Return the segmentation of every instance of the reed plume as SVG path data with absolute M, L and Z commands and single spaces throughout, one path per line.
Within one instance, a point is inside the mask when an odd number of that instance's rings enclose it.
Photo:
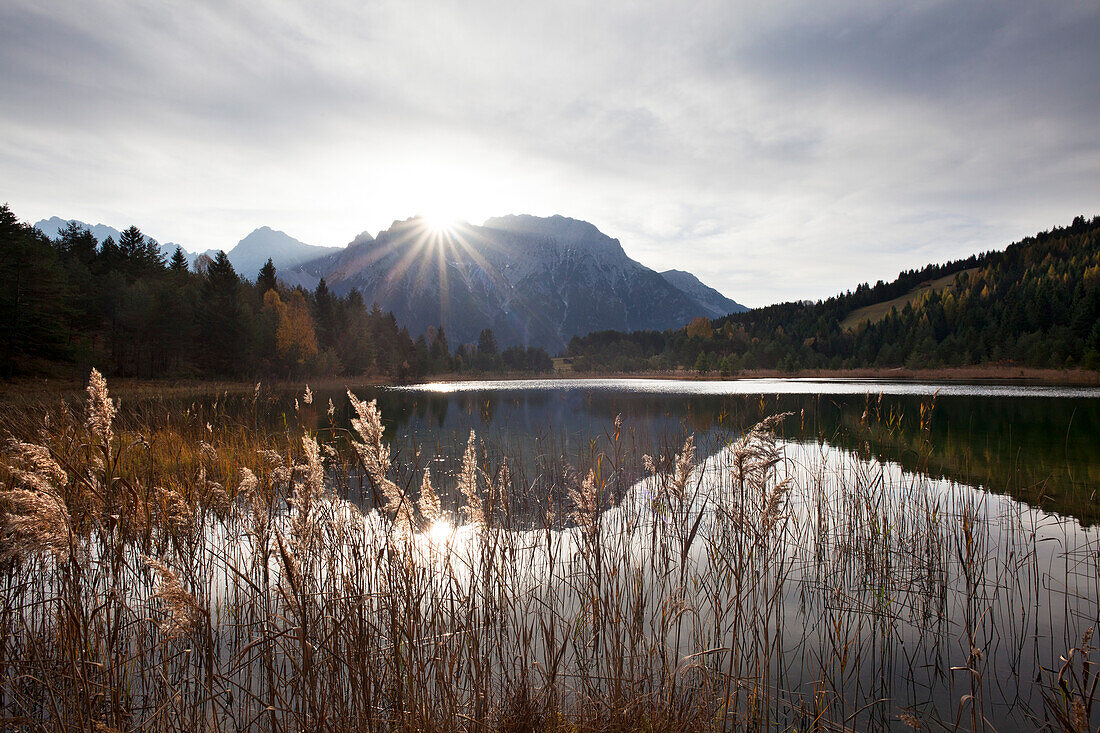
M 389 478 L 391 467 L 391 450 L 383 441 L 384 427 L 375 399 L 368 402 L 360 400 L 348 390 L 348 395 L 356 415 L 350 422 L 361 440 L 352 439 L 351 443 L 362 463 L 372 486 L 380 493 L 384 501 L 383 510 L 392 520 L 397 539 L 407 539 L 411 534 L 413 521 L 411 501 L 397 484 Z
M 677 500 L 682 501 L 686 496 L 689 480 L 695 467 L 695 457 L 696 451 L 694 441 L 694 435 L 689 435 L 686 439 L 682 450 L 675 458 L 673 475 L 669 490 Z
M 468 522 L 477 527 L 486 527 L 486 517 L 483 504 L 478 487 L 477 474 L 477 449 L 475 432 L 471 429 L 463 457 L 463 461 L 458 478 L 458 487 L 465 500 L 465 507 Z
M 193 595 L 185 590 L 179 576 L 158 559 L 149 557 L 145 561 L 145 565 L 154 571 L 155 581 L 152 599 L 159 603 L 164 618 L 157 624 L 161 631 L 167 638 L 174 639 L 192 634 L 198 627 L 203 617 L 203 613 Z
M 103 446 L 109 448 L 113 435 L 112 424 L 116 414 L 117 407 L 114 401 L 109 396 L 106 380 L 99 371 L 94 368 L 90 372 L 89 383 L 86 389 L 87 396 L 86 411 L 86 423 L 89 430 L 94 436 L 98 437 Z
M 15 440 L 11 446 L 8 466 L 14 481 L 13 487 L 0 493 L 0 505 L 7 509 L 0 517 L 0 559 L 21 561 L 31 556 L 48 556 L 61 563 L 70 558 L 76 546 L 70 513 L 61 495 L 61 490 L 67 480 L 67 475 L 51 455 L 48 448 Z
M 590 471 L 579 487 L 571 488 L 568 493 L 568 497 L 574 508 L 570 516 L 577 524 L 587 529 L 594 528 L 598 507 L 597 483 L 594 469 Z
M 291 502 L 296 511 L 291 520 L 291 533 L 296 551 L 303 554 L 313 552 L 317 538 L 321 504 L 326 495 L 323 464 L 318 443 L 308 435 L 301 438 L 306 459 L 305 463 L 296 465 L 295 468 L 302 478 L 295 482 Z
M 441 518 L 442 514 L 441 509 L 441 503 L 431 483 L 430 468 L 425 468 L 420 489 L 420 497 L 418 503 L 418 507 L 425 522 L 429 527 Z

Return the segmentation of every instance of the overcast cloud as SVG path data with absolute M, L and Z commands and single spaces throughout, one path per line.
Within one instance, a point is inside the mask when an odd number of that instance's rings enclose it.
M 476 221 L 504 213 L 560 214 L 589 220 L 622 242 L 629 255 L 656 269 L 684 268 L 746 305 L 822 297 L 914 267 L 995 247 L 1100 209 L 1100 10 L 1096 2 L 764 2 L 760 3 L 272 2 L 68 2 L 7 0 L 0 9 L 0 198 L 27 220 L 55 215 L 141 229 L 194 250 L 228 248 L 258 225 L 271 225 L 311 244 L 339 245 L 420 211 L 443 207 Z

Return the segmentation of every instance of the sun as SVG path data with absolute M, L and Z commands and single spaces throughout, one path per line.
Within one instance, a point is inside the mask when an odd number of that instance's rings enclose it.
M 453 232 L 460 222 L 460 218 L 453 213 L 442 211 L 431 211 L 421 215 L 428 230 L 434 234 L 447 234 Z

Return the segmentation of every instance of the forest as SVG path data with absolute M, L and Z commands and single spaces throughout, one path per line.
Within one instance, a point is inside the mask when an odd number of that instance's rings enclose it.
M 915 369 L 988 364 L 1008 364 L 1031 367 L 1100 369 L 1100 217 L 1076 217 L 1068 228 L 1056 227 L 1013 244 L 1006 249 L 901 273 L 895 281 L 860 285 L 856 289 L 823 301 L 783 303 L 711 320 L 701 317 L 681 329 L 664 332 L 598 332 L 571 340 L 567 354 L 575 371 L 620 372 L 683 369 L 727 375 L 754 369 L 784 370 L 909 367 Z M 878 318 L 851 321 L 858 310 L 902 297 L 922 284 L 951 277 L 945 289 L 928 288 L 900 307 L 892 307 Z
M 375 376 L 400 381 L 451 372 L 538 372 L 552 369 L 552 361 L 544 348 L 499 347 L 490 328 L 483 330 L 476 344 L 459 344 L 452 350 L 441 327 L 414 337 L 387 312 L 367 303 L 357 290 L 341 296 L 331 293 L 323 279 L 313 291 L 282 286 L 271 260 L 257 273 L 237 273 L 223 251 L 213 258 L 200 257 L 191 269 L 179 248 L 167 262 L 156 242 L 131 225 L 116 242 L 110 237 L 100 244 L 88 229 L 72 223 L 53 241 L 25 222 L 21 222 L 5 203 L 0 209 L 0 377 L 84 375 L 93 365 L 106 374 L 128 377 L 261 378 L 294 379 L 309 376 Z

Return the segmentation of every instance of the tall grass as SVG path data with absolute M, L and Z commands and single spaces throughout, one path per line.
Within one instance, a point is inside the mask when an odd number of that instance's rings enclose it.
M 944 484 L 819 445 L 785 443 L 774 435 L 784 415 L 747 427 L 704 462 L 692 437 L 672 448 L 644 450 L 621 419 L 610 425 L 588 464 L 541 477 L 528 477 L 504 456 L 492 456 L 471 432 L 455 475 L 430 471 L 428 455 L 412 453 L 396 466 L 376 405 L 348 394 L 353 417 L 348 431 L 306 391 L 297 407 L 301 420 L 278 435 L 258 429 L 254 416 L 214 427 L 199 410 L 121 425 L 105 382 L 93 371 L 83 411 L 51 408 L 35 423 L 9 424 L 0 510 L 0 722 L 15 731 L 480 730 L 487 731 L 1009 729 L 1094 730 L 1096 675 L 1090 656 L 1100 574 L 1097 533 L 966 487 Z M 366 513 L 346 497 L 365 496 Z

